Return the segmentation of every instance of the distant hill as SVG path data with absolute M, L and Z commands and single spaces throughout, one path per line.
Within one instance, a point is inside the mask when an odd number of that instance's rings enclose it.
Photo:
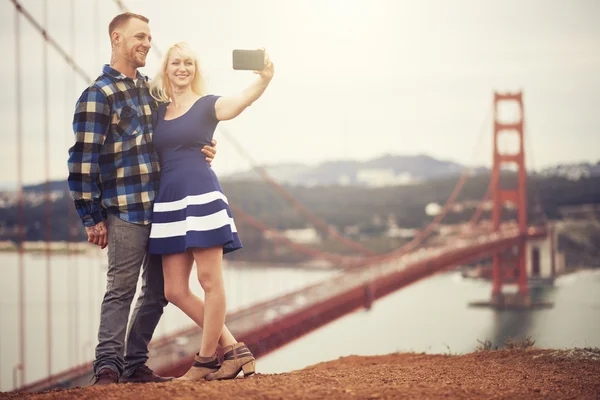
M 0 194 L 5 193 L 9 193 L 17 191 L 17 182 L 0 182 Z M 57 191 L 68 190 L 68 185 L 66 180 L 61 181 L 50 181 L 49 185 L 50 191 Z M 23 189 L 25 193 L 26 192 L 45 192 L 45 183 L 39 183 L 41 184 L 28 185 L 24 185 Z
M 64 191 L 68 190 L 68 184 L 66 180 L 62 181 L 49 181 L 49 187 L 50 191 Z M 46 187 L 44 182 L 40 184 L 24 186 L 23 190 L 26 192 L 41 192 L 45 191 Z
M 324 162 L 315 166 L 311 166 L 298 163 L 287 163 L 263 166 L 271 177 L 282 184 L 308 186 L 337 186 L 382 187 L 412 184 L 459 175 L 464 170 L 465 166 L 454 162 L 441 160 L 425 155 L 406 156 L 392 155 L 386 155 L 381 157 L 366 161 L 343 160 Z M 531 174 L 547 177 L 561 177 L 573 181 L 589 177 L 600 177 L 600 161 L 595 164 L 589 163 L 559 164 L 536 172 L 530 171 Z M 248 170 L 219 177 L 223 182 L 253 181 L 261 179 L 255 170 Z M 63 190 L 69 190 L 65 181 L 54 181 L 49 184 L 52 191 Z M 16 187 L 15 182 L 0 182 L 0 193 L 14 191 Z M 32 192 L 45 191 L 45 185 L 41 184 L 24 186 L 25 191 Z M 477 167 L 473 169 L 474 175 L 489 174 L 489 168 Z
M 584 178 L 600 176 L 600 161 L 595 164 L 588 163 L 566 164 L 559 164 L 555 166 L 543 169 L 540 173 L 541 175 L 549 177 L 563 177 L 569 180 L 578 180 Z
M 378 187 L 411 184 L 460 174 L 466 166 L 453 162 L 440 160 L 425 155 L 407 156 L 388 155 L 367 161 L 335 161 L 325 162 L 312 167 L 300 164 L 284 164 L 264 166 L 266 170 L 273 178 L 282 183 L 293 185 L 316 186 L 336 185 L 353 186 Z M 228 181 L 243 181 L 259 179 L 258 173 L 251 170 L 225 176 L 221 179 Z M 485 173 L 488 169 L 482 168 L 476 168 L 474 173 Z
M 305 207 L 334 227 L 356 239 L 372 241 L 377 251 L 387 251 L 400 245 L 404 238 L 385 238 L 391 223 L 403 229 L 421 229 L 434 218 L 426 212 L 430 204 L 444 204 L 454 189 L 458 180 L 456 175 L 415 184 L 378 187 L 345 186 L 337 185 L 313 187 L 286 185 L 286 190 Z M 52 240 L 66 240 L 75 236 L 71 227 L 77 227 L 76 238 L 84 241 L 86 237 L 81 222 L 77 216 L 65 181 L 52 183 L 53 192 L 50 198 L 50 210 L 41 184 L 27 187 L 24 199 L 24 220 L 26 239 L 30 241 L 44 240 L 47 234 L 45 222 L 49 211 Z M 527 181 L 528 193 L 528 217 L 530 223 L 534 224 L 544 220 L 538 210 L 540 204 L 548 219 L 560 219 L 564 210 L 580 206 L 589 207 L 600 203 L 600 177 L 583 178 L 577 181 L 570 180 L 563 177 L 544 177 L 538 174 L 532 174 Z M 253 181 L 231 181 L 221 183 L 230 202 L 272 229 L 304 229 L 312 225 L 294 206 L 283 199 L 280 192 L 265 182 Z M 252 250 L 233 255 L 234 259 L 259 262 L 268 261 L 295 262 L 306 261 L 307 255 L 273 246 L 263 232 L 240 218 L 238 228 Z M 476 206 L 488 189 L 490 174 L 478 174 L 466 180 L 456 203 L 444 220 L 445 225 L 469 221 Z M 19 216 L 16 193 L 0 193 L 0 240 L 17 240 Z M 348 251 L 326 237 L 320 248 L 325 251 L 336 252 Z M 501 176 L 500 187 L 514 186 L 516 177 L 514 173 L 506 173 Z M 483 219 L 490 219 L 490 210 L 484 210 Z M 514 218 L 514 211 L 508 210 L 505 217 Z M 590 244 L 598 237 L 590 237 Z

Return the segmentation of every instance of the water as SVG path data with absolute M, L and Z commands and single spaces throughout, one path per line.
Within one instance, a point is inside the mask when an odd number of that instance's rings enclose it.
M 55 374 L 90 361 L 94 358 L 101 303 L 106 283 L 106 251 L 98 251 L 92 255 L 52 255 L 51 260 L 51 322 L 52 362 L 49 370 Z M 331 271 L 315 271 L 309 272 L 287 268 L 259 268 L 240 265 L 225 265 L 224 273 L 228 312 L 232 312 L 303 287 L 331 276 Z M 25 273 L 25 346 L 26 384 L 48 377 L 47 280 L 46 257 L 27 253 L 24 257 Z M 18 255 L 13 253 L 0 253 L 0 264 L 3 268 L 0 284 L 0 391 L 12 390 L 15 386 L 14 371 L 19 362 L 19 318 Z M 154 339 L 193 326 L 193 322 L 182 312 L 173 305 L 169 303 L 155 332 Z M 191 290 L 203 299 L 203 293 L 193 270 L 190 279 Z
M 394 352 L 463 353 L 472 352 L 479 345 L 478 341 L 490 340 L 494 345 L 501 345 L 508 338 L 520 339 L 530 336 L 540 348 L 600 347 L 600 270 L 580 272 L 558 278 L 554 288 L 533 289 L 532 296 L 554 302 L 554 308 L 523 311 L 496 311 L 491 309 L 466 307 L 469 301 L 490 299 L 491 287 L 489 283 L 464 279 L 456 272 L 441 274 L 419 282 L 377 301 L 370 310 L 359 311 L 348 315 L 260 359 L 257 368 L 261 373 L 280 373 L 302 368 L 323 361 L 336 359 L 343 356 L 388 354 Z
M 463 279 L 455 272 L 441 274 L 419 282 L 379 300 L 370 310 L 362 310 L 346 316 L 258 360 L 258 371 L 264 373 L 287 372 L 320 362 L 353 354 L 362 355 L 386 354 L 399 351 L 438 353 L 463 353 L 473 351 L 480 340 L 490 340 L 494 344 L 501 344 L 508 338 L 532 337 L 538 347 L 556 348 L 577 347 L 600 347 L 600 270 L 579 272 L 559 278 L 553 288 L 534 289 L 533 296 L 556 303 L 553 308 L 533 311 L 502 311 L 467 307 L 468 301 L 488 299 L 491 291 L 490 283 Z M 100 305 L 105 285 L 105 255 L 98 251 L 95 257 L 52 255 L 52 373 L 92 360 L 96 338 Z M 229 311 L 234 311 L 329 277 L 332 272 L 295 270 L 290 268 L 262 268 L 226 265 L 225 277 Z M 46 258 L 29 254 L 25 256 L 26 275 L 26 381 L 30 382 L 47 377 Z M 18 329 L 18 293 L 17 254 L 0 253 L 3 277 L 0 283 L 0 390 L 13 390 L 13 370 L 18 361 L 19 342 Z M 191 326 L 189 319 L 174 306 L 169 305 L 156 331 L 155 338 Z M 192 272 L 192 290 L 201 295 L 201 290 Z

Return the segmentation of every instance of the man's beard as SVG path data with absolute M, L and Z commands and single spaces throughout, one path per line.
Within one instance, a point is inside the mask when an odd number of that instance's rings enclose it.
M 146 62 L 147 52 L 145 57 L 140 54 L 138 54 L 138 50 L 136 50 L 130 49 L 127 54 L 127 58 L 129 62 L 137 68 L 146 66 Z
M 133 58 L 133 60 L 131 60 L 134 65 L 139 68 L 140 67 L 144 67 L 146 64 L 146 57 L 142 58 L 140 54 L 139 56 L 136 52 Z

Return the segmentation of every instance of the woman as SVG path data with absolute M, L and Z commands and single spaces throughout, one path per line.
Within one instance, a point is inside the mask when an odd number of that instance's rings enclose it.
M 151 93 L 159 101 L 164 102 L 159 108 L 153 139 L 161 164 L 160 187 L 154 206 L 148 252 L 162 255 L 166 299 L 178 307 L 203 329 L 201 346 L 190 369 L 180 380 L 210 380 L 235 378 L 242 369 L 245 377 L 255 372 L 255 359 L 244 343 L 238 343 L 224 324 L 226 312 L 226 300 L 222 271 L 222 255 L 242 248 L 228 203 L 215 174 L 200 152 L 201 148 L 211 141 L 218 122 L 234 118 L 261 96 L 273 77 L 274 68 L 265 51 L 265 68 L 255 72 L 260 77 L 238 95 L 220 97 L 206 94 L 196 56 L 186 43 L 177 43 L 168 50 L 160 72 L 151 84 Z M 198 280 L 205 293 L 205 304 L 190 291 L 188 282 L 194 260 L 196 264 Z M 216 353 L 217 343 L 223 347 L 224 361 L 221 366 Z

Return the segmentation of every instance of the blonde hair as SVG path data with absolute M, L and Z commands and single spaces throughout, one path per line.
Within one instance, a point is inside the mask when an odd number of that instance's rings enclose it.
M 198 60 L 194 52 L 188 44 L 184 42 L 179 42 L 170 47 L 167 52 L 162 63 L 162 67 L 150 84 L 150 92 L 153 98 L 164 103 L 170 101 L 172 97 L 171 82 L 166 73 L 169 60 L 173 52 L 177 51 L 184 59 L 188 59 L 194 61 L 195 73 L 191 85 L 192 91 L 200 96 L 204 96 L 206 93 L 204 81 L 199 65 Z

